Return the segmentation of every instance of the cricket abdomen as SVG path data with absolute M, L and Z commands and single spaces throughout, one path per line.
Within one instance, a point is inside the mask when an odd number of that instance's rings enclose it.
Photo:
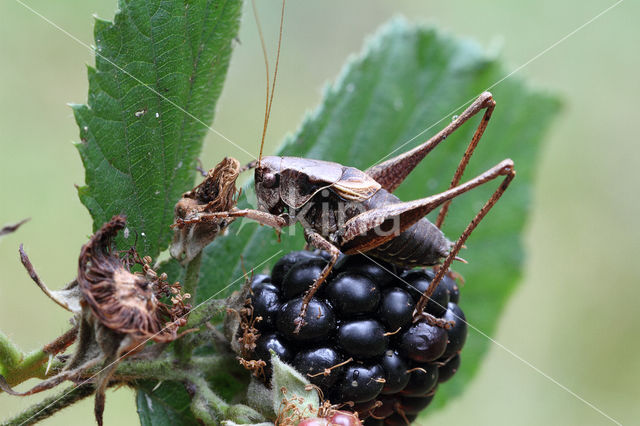
M 427 219 L 423 218 L 391 240 L 367 252 L 367 254 L 394 264 L 407 267 L 424 266 L 431 266 L 441 263 L 442 259 L 448 254 L 452 243 L 445 237 L 441 230 Z M 394 195 L 381 188 L 366 204 L 369 209 L 402 202 Z
M 394 264 L 407 267 L 426 266 L 432 266 L 441 263 L 442 259 L 448 254 L 451 243 L 438 228 L 427 219 L 421 219 L 397 237 L 367 252 L 367 254 Z

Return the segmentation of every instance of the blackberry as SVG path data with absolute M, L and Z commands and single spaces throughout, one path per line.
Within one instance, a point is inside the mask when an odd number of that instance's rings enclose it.
M 459 354 L 457 354 L 442 365 L 438 369 L 438 383 L 442 383 L 448 381 L 457 371 L 460 365 L 461 360 Z
M 304 259 L 290 267 L 283 279 L 281 286 L 281 290 L 284 297 L 288 299 L 304 294 L 314 283 L 323 270 L 327 263 L 322 257 L 316 257 Z
M 287 272 L 297 263 L 304 260 L 313 259 L 321 259 L 321 257 L 309 251 L 295 251 L 284 255 L 284 256 L 277 261 L 272 270 L 271 281 L 277 286 L 281 285 Z
M 384 261 L 374 260 L 364 255 L 355 255 L 351 256 L 344 256 L 337 262 L 334 268 L 337 272 L 342 272 L 346 271 L 360 273 L 368 275 L 375 281 L 379 288 L 383 288 L 396 282 L 398 273 L 398 269 Z
M 287 346 L 283 339 L 276 333 L 272 333 L 270 334 L 264 334 L 259 337 L 256 343 L 255 354 L 259 359 L 270 359 L 270 350 L 273 350 L 282 361 L 289 363 L 293 357 L 293 353 Z
M 429 405 L 433 399 L 435 392 L 426 396 L 416 397 L 402 397 L 400 401 L 400 409 L 406 414 L 412 415 L 417 414 Z
M 406 414 L 399 412 L 397 412 L 392 415 L 388 417 L 384 420 L 384 425 L 397 426 L 405 426 L 413 421 L 417 418 L 417 414 Z
M 316 298 L 312 298 L 308 305 L 306 313 L 303 319 L 304 324 L 298 333 L 296 333 L 297 323 L 303 304 L 303 297 L 298 297 L 283 304 L 278 313 L 277 320 L 277 328 L 289 341 L 300 343 L 316 340 L 320 340 L 325 339 L 335 331 L 335 316 L 333 310 L 330 305 Z
M 259 289 L 266 285 L 271 285 L 274 289 L 278 289 L 272 284 L 271 283 L 271 278 L 269 275 L 265 274 L 259 274 L 254 276 L 253 276 L 250 287 L 251 289 L 254 293 Z
M 383 395 L 378 398 L 378 400 L 381 404 L 373 409 L 371 412 L 371 416 L 375 418 L 385 418 L 390 416 L 395 413 L 398 406 L 399 406 L 400 400 L 397 396 L 391 395 Z
M 457 304 L 449 303 L 448 307 L 443 319 L 454 322 L 454 326 L 447 331 L 448 340 L 446 348 L 442 356 L 444 358 L 450 358 L 461 350 L 466 340 L 467 334 L 467 326 L 466 319 L 464 314 Z
M 435 275 L 431 270 L 414 270 L 405 273 L 403 278 L 408 282 L 408 290 L 414 299 L 416 304 L 424 291 L 426 291 Z M 447 287 L 439 284 L 431 296 L 425 308 L 425 311 L 437 317 L 441 317 L 445 314 L 450 298 L 450 294 Z
M 369 276 L 357 273 L 345 272 L 340 274 L 326 286 L 326 291 L 329 299 L 335 308 L 338 315 L 345 317 L 374 312 L 377 308 L 381 297 L 379 288 Z
M 435 394 L 437 386 L 453 377 L 460 364 L 460 352 L 466 340 L 467 328 L 462 310 L 458 306 L 459 290 L 453 275 L 447 274 L 432 295 L 425 309 L 427 313 L 455 324 L 448 330 L 430 324 L 426 318 L 413 323 L 413 313 L 416 304 L 435 276 L 434 271 L 422 269 L 407 271 L 363 255 L 341 256 L 329 277 L 309 303 L 302 328 L 296 329 L 304 294 L 315 281 L 327 263 L 327 253 L 320 252 L 296 251 L 283 256 L 273 267 L 271 275 L 257 274 L 251 282 L 253 314 L 264 318 L 256 325 L 260 334 L 250 359 L 267 361 L 266 376 L 270 375 L 270 348 L 284 361 L 292 365 L 312 383 L 320 388 L 331 404 L 354 403 L 343 407 L 357 413 L 366 425 L 404 425 L 415 419 L 418 413 L 429 405 Z M 327 418 L 307 419 L 309 425 L 326 424 Z
M 390 289 L 385 290 L 379 310 L 379 315 L 382 322 L 387 326 L 389 330 L 396 330 L 409 324 L 412 319 L 415 303 L 410 294 L 404 290 L 395 287 Z
M 408 383 L 410 378 L 410 373 L 408 373 L 408 363 L 399 355 L 397 351 L 387 350 L 381 360 L 381 365 L 385 372 L 385 384 L 381 393 L 382 395 L 395 394 L 403 390 Z
M 447 331 L 442 328 L 427 323 L 426 320 L 421 320 L 412 326 L 402 334 L 400 341 L 400 349 L 407 357 L 415 361 L 422 362 L 427 362 L 436 360 L 444 354 L 447 344 Z
M 450 296 L 449 301 L 456 304 L 459 304 L 460 292 L 459 288 L 455 279 L 450 276 L 449 274 L 445 274 L 439 286 L 442 286 L 448 290 Z
M 293 361 L 293 366 L 300 372 L 307 377 L 310 382 L 324 389 L 328 389 L 335 384 L 342 372 L 343 368 L 340 364 L 344 361 L 340 353 L 331 348 L 324 347 L 302 351 L 298 353 Z
M 407 384 L 400 393 L 406 396 L 412 396 L 417 397 L 425 395 L 434 389 L 438 382 L 438 366 L 434 364 L 416 364 L 414 363 L 411 370 L 410 377 Z
M 340 347 L 348 354 L 354 357 L 362 359 L 368 359 L 381 356 L 387 350 L 388 344 L 388 338 L 385 334 L 384 327 L 378 321 L 366 319 L 368 320 L 361 320 L 345 322 L 339 328 L 337 342 Z
M 275 326 L 276 317 L 280 309 L 281 305 L 278 289 L 274 286 L 265 282 L 258 285 L 251 299 L 252 300 L 253 312 L 254 318 L 259 316 L 263 319 L 256 323 L 258 329 L 264 330 L 271 329 Z
M 348 366 L 344 376 L 339 384 L 338 395 L 341 401 L 365 402 L 370 401 L 379 395 L 384 385 L 384 369 L 378 364 L 371 365 L 353 364 Z

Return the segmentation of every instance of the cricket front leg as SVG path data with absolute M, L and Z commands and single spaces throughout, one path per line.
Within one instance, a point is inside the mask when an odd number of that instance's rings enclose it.
M 304 296 L 301 311 L 295 322 L 296 327 L 294 333 L 298 334 L 305 323 L 304 319 L 309 303 L 319 288 L 326 279 L 333 268 L 341 251 L 331 243 L 318 233 L 305 229 L 304 235 L 307 243 L 319 249 L 327 251 L 332 256 L 328 263 L 321 272 L 320 276 L 316 280 L 313 284 L 307 291 Z
M 176 223 L 170 226 L 173 228 L 176 227 L 181 228 L 186 225 L 210 221 L 215 221 L 224 218 L 231 218 L 244 217 L 256 221 L 261 224 L 272 227 L 279 230 L 284 227 L 292 225 L 291 221 L 284 217 L 253 209 L 243 209 L 239 210 L 233 210 L 225 212 L 205 213 L 194 219 L 185 220 L 181 219 L 177 219 Z
M 484 131 L 495 105 L 491 92 L 483 92 L 465 111 L 443 129 L 427 141 L 413 149 L 369 168 L 366 173 L 379 183 L 389 192 L 393 192 L 425 157 L 433 149 L 467 121 L 481 110 L 486 109 L 484 116 L 475 133 L 464 157 L 459 166 L 451 186 L 457 186 L 468 161 Z

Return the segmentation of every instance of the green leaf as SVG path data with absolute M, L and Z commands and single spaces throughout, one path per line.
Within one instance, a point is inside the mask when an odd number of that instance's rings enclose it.
M 396 155 L 417 145 L 440 130 L 467 103 L 507 74 L 497 59 L 471 41 L 458 39 L 429 27 L 412 26 L 397 18 L 382 29 L 367 45 L 362 55 L 347 64 L 336 83 L 327 89 L 321 106 L 305 120 L 300 129 L 280 150 L 279 154 L 329 160 L 365 169 L 385 158 L 397 148 Z M 472 235 L 462 256 L 469 261 L 468 265 L 456 264 L 454 269 L 465 277 L 467 283 L 462 290 L 461 303 L 469 323 L 492 336 L 504 305 L 519 280 L 525 256 L 522 244 L 522 233 L 531 204 L 531 190 L 541 138 L 560 105 L 553 97 L 526 85 L 516 77 L 509 77 L 492 88 L 497 107 L 481 143 L 470 163 L 464 178 L 470 178 L 509 157 L 515 161 L 518 176 L 503 198 Z M 302 232 L 298 226 L 293 237 L 284 229 L 280 245 L 272 230 L 239 220 L 231 226 L 229 237 L 218 239 L 205 250 L 198 298 L 202 300 L 213 295 L 221 296 L 238 287 L 240 282 L 227 286 L 242 276 L 242 264 L 259 272 L 271 266 L 280 256 L 269 257 L 279 252 L 303 247 Z M 478 115 L 445 141 L 418 166 L 395 193 L 402 199 L 411 200 L 424 197 L 446 189 L 479 120 Z M 451 381 L 439 387 L 433 406 L 441 406 L 452 397 L 459 394 L 476 372 L 489 345 L 488 339 L 471 329 L 462 357 L 462 367 Z M 450 239 L 455 239 L 497 186 L 494 182 L 462 196 L 453 202 L 444 230 Z
M 180 426 L 197 425 L 199 424 L 190 411 L 191 398 L 181 383 L 175 382 L 163 382 L 154 390 L 157 384 L 155 381 L 138 382 L 138 389 L 136 399 L 138 415 L 143 426 Z
M 174 206 L 183 192 L 193 186 L 196 162 L 208 124 L 212 121 L 216 101 L 220 94 L 229 62 L 233 39 L 237 36 L 242 0 L 179 1 L 175 0 L 121 0 L 113 23 L 99 19 L 95 21 L 96 65 L 88 68 L 89 92 L 87 105 L 74 105 L 73 110 L 80 129 L 81 142 L 77 144 L 86 172 L 86 186 L 79 188 L 80 199 L 90 212 L 96 229 L 116 214 L 127 214 L 130 239 L 126 241 L 118 240 L 120 247 L 130 247 L 138 237 L 137 249 L 143 254 L 155 257 L 170 242 Z

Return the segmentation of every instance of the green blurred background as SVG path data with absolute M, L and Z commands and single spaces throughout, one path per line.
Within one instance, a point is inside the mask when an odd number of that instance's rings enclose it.
M 640 319 L 638 315 L 640 273 L 634 263 L 638 248 L 640 205 L 638 197 L 640 147 L 637 128 L 640 52 L 639 2 L 627 0 L 518 72 L 517 76 L 562 96 L 565 108 L 552 127 L 540 157 L 534 204 L 525 238 L 528 255 L 523 281 L 509 303 L 495 337 L 500 345 L 493 345 L 479 373 L 465 394 L 428 419 L 429 424 L 610 424 L 614 423 L 531 367 L 537 368 L 623 424 L 640 424 Z M 83 184 L 83 167 L 72 143 L 78 132 L 67 102 L 85 102 L 87 89 L 85 63 L 94 63 L 90 51 L 13 0 L 1 0 L 0 11 L 0 225 L 31 216 L 32 220 L 17 233 L 0 240 L 0 328 L 25 349 L 31 350 L 67 329 L 69 315 L 50 302 L 30 281 L 19 262 L 16 249 L 21 241 L 44 280 L 55 288 L 70 280 L 75 270 L 78 251 L 92 229 L 89 215 L 77 198 L 74 184 Z M 364 38 L 390 17 L 400 13 L 412 20 L 429 20 L 456 35 L 474 38 L 492 51 L 500 50 L 507 70 L 514 70 L 616 2 L 610 0 L 513 2 L 506 0 L 435 2 L 419 0 L 395 2 L 366 0 L 345 2 L 332 0 L 320 2 L 288 2 L 282 56 L 266 151 L 272 151 L 286 133 L 294 130 L 307 110 L 318 104 L 323 83 L 334 78 L 349 54 L 359 51 Z M 264 104 L 264 67 L 250 8 L 246 7 L 240 38 L 213 127 L 251 152 L 257 151 Z M 59 2 L 24 0 L 29 5 L 88 45 L 92 43 L 92 14 L 111 19 L 116 1 L 79 0 Z M 107 392 L 106 424 L 137 424 L 132 391 L 121 389 Z M 92 424 L 94 403 L 89 399 L 44 422 L 49 425 Z M 249 156 L 210 133 L 201 159 L 210 166 L 226 154 L 246 161 Z M 269 47 L 276 44 L 279 1 L 257 0 Z M 17 412 L 39 398 L 25 399 L 0 394 L 0 419 Z M 509 107 L 498 100 L 497 114 Z M 480 149 L 492 149 L 489 140 Z M 495 153 L 498 160 L 509 153 Z

